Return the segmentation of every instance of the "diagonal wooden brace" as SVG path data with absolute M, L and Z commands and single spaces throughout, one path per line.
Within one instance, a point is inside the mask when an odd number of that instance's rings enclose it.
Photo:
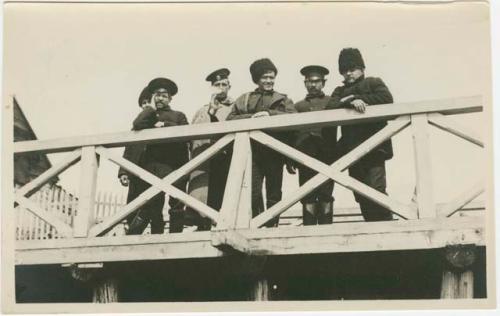
M 93 226 L 90 230 L 90 236 L 98 236 L 106 233 L 122 220 L 137 209 L 146 203 L 157 194 L 162 191 L 153 185 L 132 201 L 125 205 L 122 210 L 104 219 L 103 222 Z M 220 139 L 210 147 L 192 159 L 187 163 L 171 173 L 161 180 L 165 183 L 173 183 L 184 175 L 188 174 L 218 152 L 227 145 L 234 139 L 234 135 L 228 134 Z M 107 151 L 104 147 L 98 147 L 96 150 L 99 154 L 106 155 Z
M 384 128 L 340 159 L 330 166 L 310 157 L 295 149 L 259 131 L 255 131 L 250 134 L 252 138 L 309 167 L 320 173 L 312 178 L 291 195 L 291 198 L 282 200 L 269 209 L 252 220 L 251 227 L 260 227 L 269 220 L 279 215 L 327 180 L 332 179 L 340 184 L 365 196 L 386 207 L 404 219 L 413 217 L 413 207 L 405 205 L 391 199 L 386 195 L 373 189 L 351 177 L 345 175 L 340 172 L 344 170 L 361 158 L 385 140 L 393 136 L 410 124 L 408 117 L 402 117 L 391 122 Z

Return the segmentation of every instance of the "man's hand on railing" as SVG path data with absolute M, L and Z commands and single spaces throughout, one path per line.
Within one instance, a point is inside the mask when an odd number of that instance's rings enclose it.
M 367 104 L 362 100 L 360 99 L 356 99 L 352 101 L 351 100 L 351 104 L 357 112 L 362 113 L 364 113 L 366 109 Z
M 122 174 L 119 178 L 121 185 L 127 187 L 129 184 L 129 179 L 128 175 L 124 174 Z
M 256 118 L 261 117 L 270 116 L 269 112 L 265 111 L 261 111 L 259 112 L 258 112 L 252 115 L 252 118 Z

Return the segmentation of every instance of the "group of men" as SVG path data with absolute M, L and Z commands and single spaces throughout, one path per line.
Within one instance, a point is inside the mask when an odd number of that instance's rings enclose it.
M 250 67 L 251 77 L 257 88 L 233 100 L 227 95 L 231 87 L 229 79 L 230 71 L 225 68 L 214 71 L 206 78 L 214 89 L 210 102 L 197 111 L 193 119 L 193 124 L 262 117 L 341 108 L 352 108 L 361 113 L 370 105 L 393 103 L 393 98 L 387 87 L 381 79 L 364 75 L 365 65 L 361 54 L 357 48 L 345 48 L 340 53 L 338 63 L 340 73 L 344 78 L 343 85 L 337 87 L 329 97 L 323 91 L 329 70 L 322 66 L 312 65 L 301 68 L 307 93 L 304 99 L 294 104 L 286 95 L 273 89 L 278 70 L 271 60 L 264 58 L 253 62 Z M 341 137 L 337 142 L 337 127 L 307 128 L 292 132 L 268 132 L 269 135 L 324 163 L 331 164 L 384 127 L 386 121 L 342 126 Z M 294 174 L 298 168 L 300 186 L 312 178 L 317 173 L 303 165 L 297 164 L 274 150 L 252 141 L 252 216 L 256 216 L 280 201 L 282 197 L 282 182 L 284 165 L 288 172 Z M 209 147 L 216 140 L 207 139 L 192 141 L 129 146 L 125 149 L 124 157 L 159 177 L 164 177 Z M 183 112 L 172 110 L 169 104 L 178 89 L 174 82 L 165 78 L 156 78 L 145 87 L 138 100 L 141 111 L 133 123 L 133 130 L 189 124 Z M 178 180 L 174 185 L 216 210 L 220 209 L 232 154 L 230 149 L 224 149 L 190 175 L 189 184 L 187 179 Z M 352 177 L 385 194 L 386 184 L 385 161 L 393 157 L 391 140 L 387 140 L 350 167 L 348 172 Z M 313 191 L 302 199 L 304 225 L 328 224 L 333 222 L 333 192 L 334 182 L 330 180 Z M 127 218 L 129 234 L 141 234 L 150 222 L 152 235 L 164 233 L 163 206 L 166 193 L 160 193 Z M 212 225 L 211 220 L 184 206 L 181 202 L 171 197 L 169 201 L 170 233 L 181 232 L 185 224 L 196 225 L 198 230 L 209 230 Z M 359 194 L 353 193 L 366 221 L 392 220 L 392 212 Z M 132 201 L 148 188 L 149 184 L 121 168 L 118 175 L 123 186 L 129 186 L 127 202 Z M 268 227 L 278 226 L 279 216 L 264 225 Z M 265 206 L 262 190 L 265 183 L 266 201 Z

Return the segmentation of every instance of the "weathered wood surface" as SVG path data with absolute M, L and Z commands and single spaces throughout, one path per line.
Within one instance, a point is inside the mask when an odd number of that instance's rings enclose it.
M 35 226 L 34 224 L 35 218 L 38 217 L 42 219 L 46 222 L 55 227 L 59 234 L 66 236 L 72 236 L 72 227 L 67 224 L 58 217 L 48 212 L 40 206 L 35 202 L 27 198 L 17 195 L 16 199 L 19 203 L 21 207 L 31 212 L 35 217 L 32 217 L 33 220 L 31 221 L 32 225 L 29 226 L 28 231 L 31 235 L 33 232 L 33 236 L 29 239 L 34 239 Z
M 96 281 L 93 285 L 93 297 L 92 299 L 93 303 L 117 303 L 119 300 L 119 292 L 118 281 L 113 278 L 103 278 L 105 279 L 100 279 Z
M 289 114 L 285 120 L 278 116 L 232 121 L 227 121 L 216 123 L 198 124 L 196 130 L 190 126 L 183 126 L 149 129 L 140 131 L 115 133 L 45 140 L 14 142 L 14 153 L 33 152 L 46 153 L 67 151 L 81 147 L 90 146 L 120 147 L 133 144 L 146 143 L 184 141 L 196 139 L 204 139 L 224 134 L 256 130 L 290 130 L 305 127 L 321 127 L 333 125 L 364 123 L 376 120 L 387 120 L 403 115 L 434 112 L 445 114 L 473 113 L 482 111 L 482 96 L 474 96 L 458 98 L 371 106 L 367 108 L 365 113 L 361 114 L 349 109 L 341 109 L 294 114 Z
M 457 197 L 453 200 L 445 205 L 439 208 L 438 215 L 441 216 L 445 216 L 450 217 L 480 195 L 484 192 L 484 186 L 485 182 L 482 180 L 480 180 L 467 190 L 463 192 Z
M 473 273 L 470 269 L 466 271 L 462 272 L 444 271 L 442 276 L 441 299 L 470 299 L 474 298 L 473 285 Z
M 249 301 L 269 301 L 270 299 L 270 283 L 266 278 L 262 277 L 255 280 L 250 290 L 249 297 L 248 296 Z
M 96 197 L 97 174 L 98 170 L 98 164 L 95 147 L 91 146 L 82 148 L 82 151 L 79 198 L 79 205 L 73 228 L 73 235 L 76 237 L 87 237 L 90 228 L 94 223 L 94 209 Z
M 433 184 L 431 158 L 430 151 L 429 136 L 427 118 L 427 114 L 411 115 L 414 148 L 416 172 L 416 190 L 417 198 L 418 218 L 432 218 L 436 217 L 436 211 L 433 194 Z
M 217 226 L 218 229 L 233 228 L 236 226 L 237 216 L 241 190 L 243 185 L 245 170 L 246 169 L 248 156 L 246 154 L 248 151 L 248 146 L 250 146 L 248 133 L 238 133 L 235 138 L 231 163 L 224 193 L 222 205 L 220 211 L 220 220 Z
M 484 142 L 481 136 L 470 130 L 469 129 L 458 124 L 442 114 L 438 113 L 432 113 L 428 115 L 428 120 L 430 124 L 442 130 L 450 133 L 457 136 L 478 146 L 484 148 Z
M 239 234 L 254 245 L 255 249 L 271 250 L 273 255 L 329 253 L 372 251 L 429 249 L 440 248 L 454 244 L 466 244 L 485 245 L 484 229 L 486 220 L 482 217 L 460 217 L 365 223 L 349 223 L 303 227 L 237 230 Z M 86 262 L 102 262 L 115 261 L 213 257 L 225 255 L 222 251 L 212 246 L 212 232 L 195 232 L 179 234 L 153 235 L 50 240 L 18 241 L 15 257 L 17 265 Z

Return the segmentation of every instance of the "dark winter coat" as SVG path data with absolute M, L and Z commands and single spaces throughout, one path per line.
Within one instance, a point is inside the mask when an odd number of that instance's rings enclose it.
M 173 142 L 171 143 L 145 144 L 131 145 L 126 147 L 123 157 L 128 160 L 140 166 L 148 161 L 152 160 L 170 165 L 176 169 L 189 160 L 188 147 L 187 142 Z M 152 107 L 146 106 L 136 118 L 133 122 L 133 126 L 132 130 L 136 131 L 144 129 L 154 128 L 157 122 L 164 122 L 165 127 L 169 126 L 188 125 L 187 117 L 181 112 L 170 109 L 171 108 L 154 110 Z M 131 175 L 125 169 L 120 168 L 118 176 L 124 174 Z
M 353 94 L 355 99 L 360 99 L 369 105 L 373 105 L 393 103 L 393 98 L 388 88 L 380 78 L 370 77 L 362 77 L 352 84 L 347 84 L 338 87 L 333 91 L 330 102 L 327 106 L 328 109 L 341 108 L 339 107 L 349 108 L 353 106 L 348 102 L 341 102 L 340 99 Z M 388 124 L 384 121 L 377 121 L 375 122 L 347 125 L 342 126 L 342 136 L 338 144 L 342 153 L 345 154 L 366 140 Z M 392 141 L 389 139 L 370 152 L 367 156 L 375 157 L 379 157 L 385 160 L 391 159 L 393 155 Z

